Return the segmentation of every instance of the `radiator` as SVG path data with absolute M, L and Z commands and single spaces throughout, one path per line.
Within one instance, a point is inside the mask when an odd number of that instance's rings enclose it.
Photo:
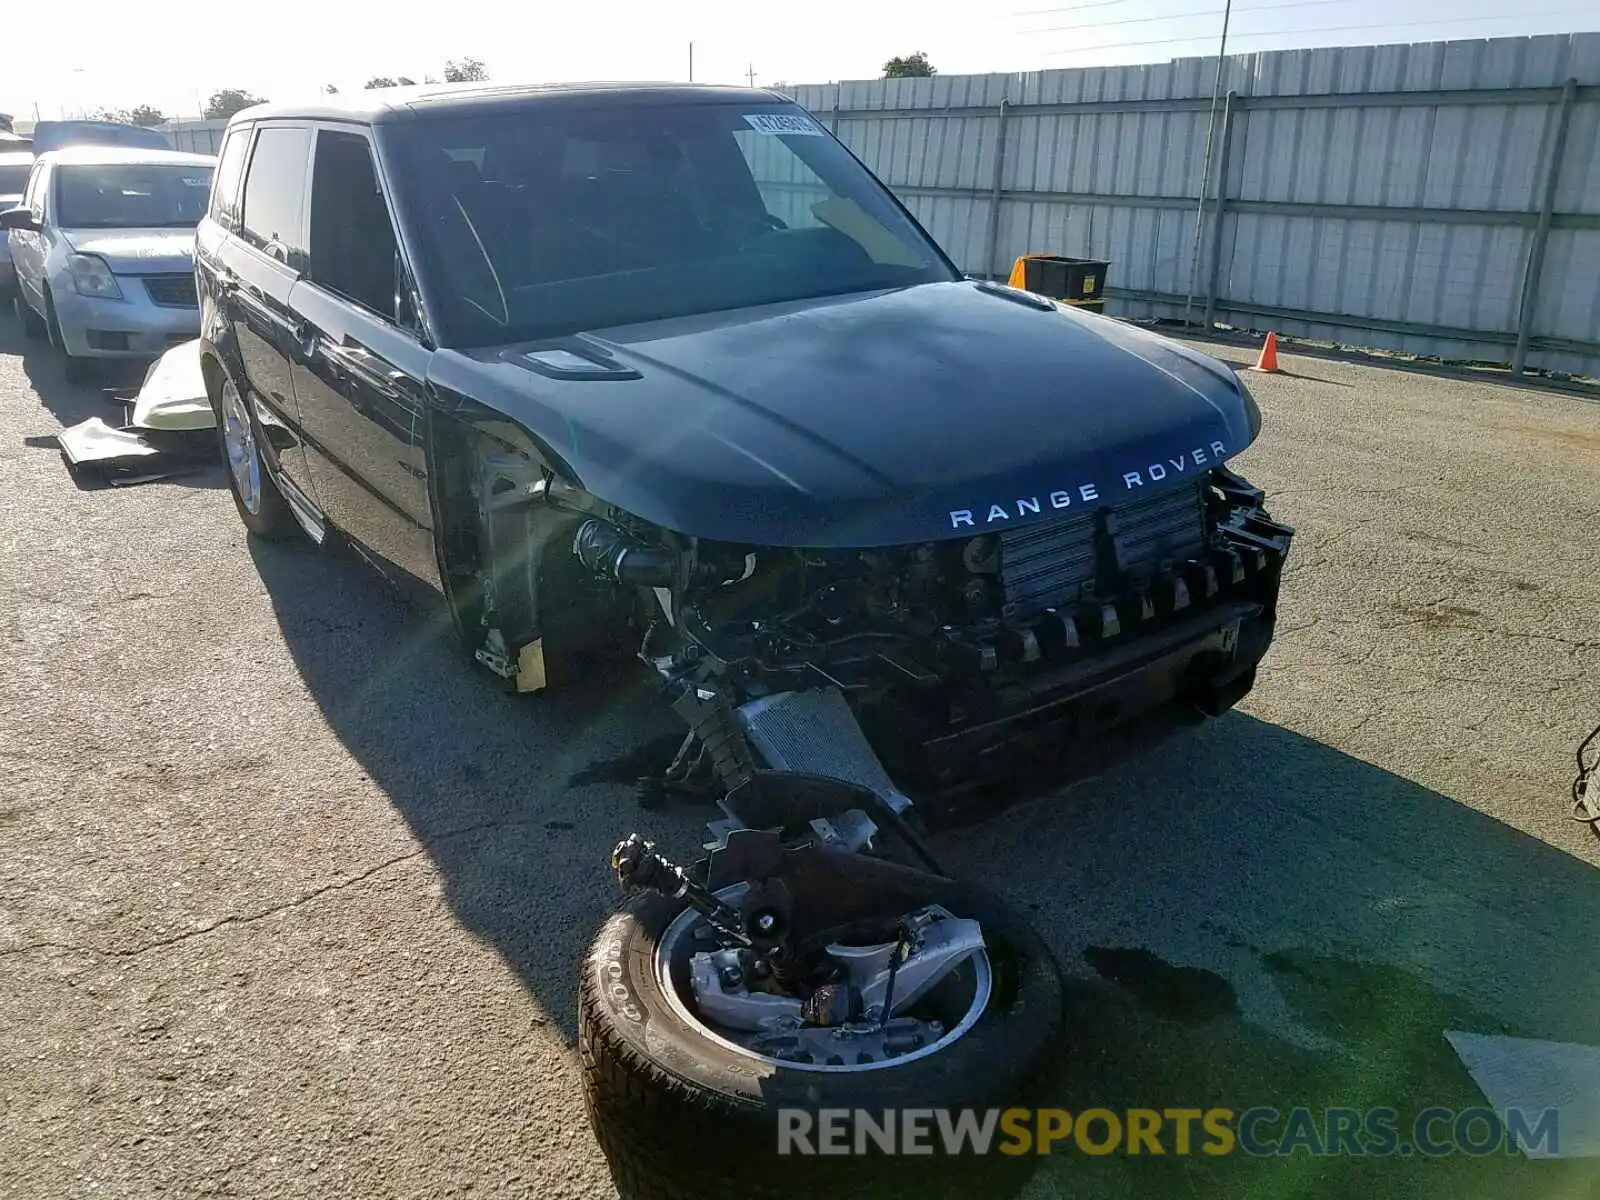
M 843 695 L 832 687 L 798 692 L 785 692 L 751 701 L 738 708 L 739 716 L 751 742 L 771 769 L 830 777 L 853 783 L 875 792 L 899 812 L 911 803 L 895 786 L 873 750 Z
M 1098 510 L 1086 508 L 1065 517 L 1000 533 L 1001 574 L 1007 616 L 1026 616 L 1049 606 L 1075 603 L 1083 585 L 1095 580 Z M 1206 544 L 1204 487 L 1198 485 L 1176 487 L 1128 500 L 1111 508 L 1125 567 L 1134 575 L 1151 575 L 1165 565 L 1201 555 Z

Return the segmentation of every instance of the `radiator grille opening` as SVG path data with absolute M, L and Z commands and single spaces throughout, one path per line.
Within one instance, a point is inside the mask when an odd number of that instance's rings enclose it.
M 1052 606 L 1076 602 L 1083 586 L 1096 578 L 1097 509 L 1086 508 L 1061 518 L 1001 533 L 1001 576 L 1008 616 L 1025 616 Z M 1124 562 L 1130 574 L 1151 575 L 1167 564 L 1199 556 L 1205 549 L 1205 497 L 1203 485 L 1193 484 L 1134 498 L 1111 507 Z
M 194 275 L 187 274 L 164 274 L 143 276 L 143 284 L 153 303 L 161 307 L 198 308 L 196 285 Z

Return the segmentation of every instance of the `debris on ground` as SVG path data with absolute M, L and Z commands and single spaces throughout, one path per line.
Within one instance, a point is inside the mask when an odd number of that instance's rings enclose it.
M 96 416 L 62 430 L 56 440 L 70 469 L 81 481 L 88 472 L 112 486 L 126 486 L 196 473 L 215 459 L 215 443 L 211 433 L 216 425 L 200 366 L 198 339 L 174 347 L 150 366 L 136 395 L 128 398 L 112 391 L 108 398 L 125 409 L 125 424 L 113 425 Z

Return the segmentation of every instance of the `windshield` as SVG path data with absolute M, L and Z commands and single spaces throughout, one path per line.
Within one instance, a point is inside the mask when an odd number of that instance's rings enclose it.
M 868 171 L 796 106 L 662 105 L 573 109 L 538 103 L 471 117 L 447 117 L 396 124 L 386 131 L 428 272 L 432 303 L 448 345 L 483 346 L 650 320 L 805 298 L 899 287 L 957 277 L 946 261 Z
M 195 227 L 206 211 L 212 174 L 211 165 L 161 164 L 71 165 L 56 168 L 56 225 L 64 229 Z

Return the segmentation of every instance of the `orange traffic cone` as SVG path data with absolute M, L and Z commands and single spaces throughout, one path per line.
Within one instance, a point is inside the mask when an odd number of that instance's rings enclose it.
M 1269 331 L 1255 364 L 1250 370 L 1267 373 L 1280 373 L 1280 368 L 1277 361 L 1277 345 L 1275 332 Z

